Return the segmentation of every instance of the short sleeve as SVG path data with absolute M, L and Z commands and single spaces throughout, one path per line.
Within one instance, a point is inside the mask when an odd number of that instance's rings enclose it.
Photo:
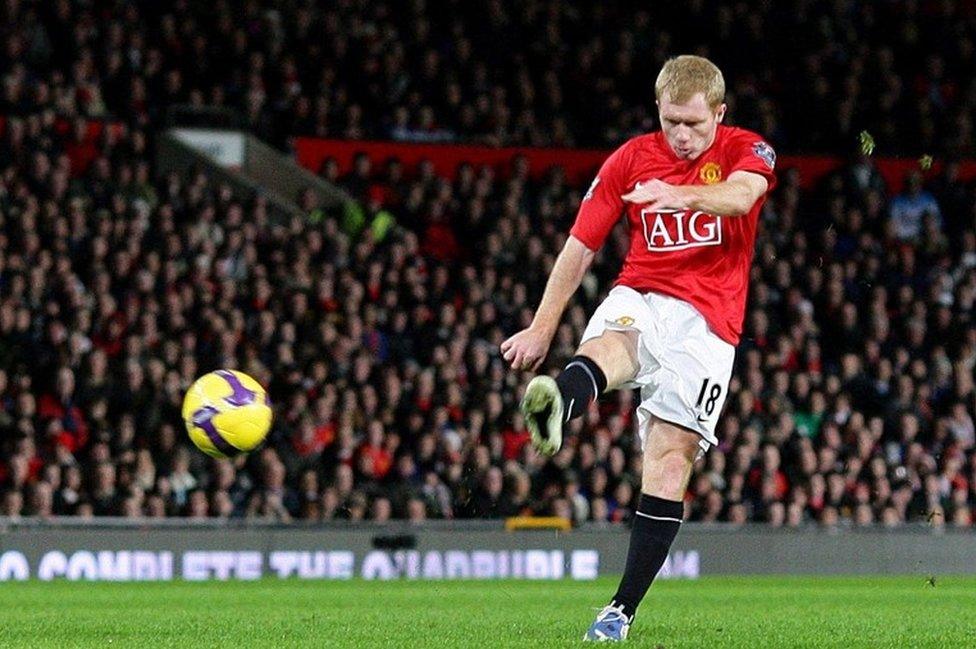
M 624 206 L 621 196 L 627 192 L 626 186 L 630 164 L 631 154 L 631 143 L 625 143 L 606 159 L 583 198 L 574 225 L 569 233 L 579 240 L 591 250 L 596 251 L 600 248 L 620 216 Z
M 769 186 L 767 191 L 771 191 L 776 185 L 775 165 L 776 161 L 776 154 L 773 148 L 765 141 L 757 135 L 744 130 L 736 139 L 729 152 L 730 156 L 733 160 L 731 173 L 735 171 L 746 171 L 758 174 L 767 179 Z

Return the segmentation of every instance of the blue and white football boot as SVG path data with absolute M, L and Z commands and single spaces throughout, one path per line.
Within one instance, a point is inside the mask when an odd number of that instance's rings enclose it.
M 595 620 L 590 626 L 583 639 L 585 641 L 607 642 L 622 641 L 627 638 L 631 622 L 621 607 L 611 604 L 606 606 L 600 611 Z

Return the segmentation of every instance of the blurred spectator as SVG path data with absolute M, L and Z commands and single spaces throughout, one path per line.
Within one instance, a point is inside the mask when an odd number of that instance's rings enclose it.
M 918 241 L 925 225 L 926 219 L 932 219 L 936 231 L 941 230 L 941 215 L 938 204 L 932 194 L 922 189 L 922 182 L 921 175 L 916 171 L 907 174 L 904 193 L 895 196 L 891 202 L 890 213 L 894 237 L 903 241 Z

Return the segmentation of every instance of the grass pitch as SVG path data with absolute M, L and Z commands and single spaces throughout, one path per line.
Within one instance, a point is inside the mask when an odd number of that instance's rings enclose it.
M 0 587 L 0 647 L 292 647 L 577 647 L 596 610 L 613 593 L 617 579 L 602 579 L 595 582 L 380 582 L 276 581 L 208 583 L 7 583 Z M 632 629 L 629 647 L 689 647 L 976 647 L 976 578 L 946 577 L 928 585 L 924 577 L 799 578 L 795 577 L 714 577 L 693 581 L 663 581 L 655 584 Z

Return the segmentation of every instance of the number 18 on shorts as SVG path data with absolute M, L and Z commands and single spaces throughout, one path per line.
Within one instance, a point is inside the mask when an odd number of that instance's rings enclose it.
M 639 429 L 642 440 L 652 415 L 696 432 L 702 437 L 701 445 L 704 450 L 717 443 L 714 431 L 725 401 L 734 361 L 735 347 L 712 332 L 700 312 L 682 300 L 653 292 L 641 293 L 626 286 L 617 286 L 611 290 L 607 297 L 595 311 L 583 335 L 582 341 L 601 335 L 606 330 L 635 331 L 639 333 L 638 356 L 639 369 L 634 379 L 621 388 L 641 388 L 641 402 L 637 410 Z

